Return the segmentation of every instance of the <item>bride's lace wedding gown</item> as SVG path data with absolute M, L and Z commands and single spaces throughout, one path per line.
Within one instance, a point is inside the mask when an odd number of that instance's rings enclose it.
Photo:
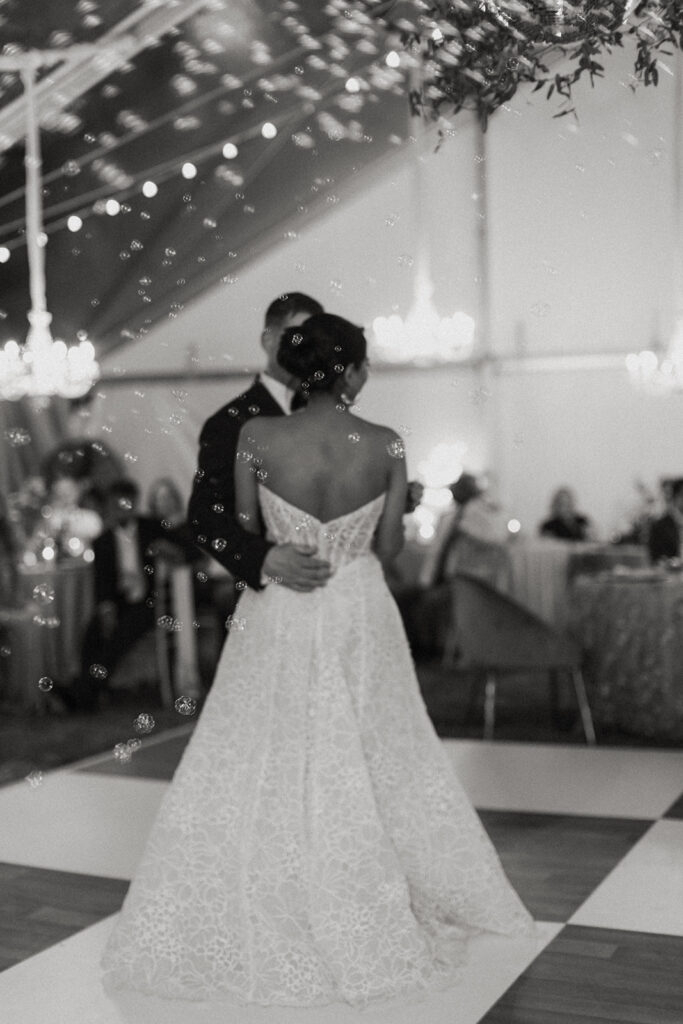
M 328 585 L 305 595 L 274 585 L 242 596 L 201 717 L 165 797 L 103 960 L 107 984 L 174 998 L 221 999 L 268 1004 L 360 1003 L 436 984 L 461 960 L 465 939 L 481 931 L 512 933 L 529 931 L 531 920 L 505 876 L 493 847 L 454 774 L 424 709 L 400 618 L 371 547 L 384 496 L 325 524 L 261 486 L 260 499 L 269 537 L 275 541 L 315 544 L 336 570 Z

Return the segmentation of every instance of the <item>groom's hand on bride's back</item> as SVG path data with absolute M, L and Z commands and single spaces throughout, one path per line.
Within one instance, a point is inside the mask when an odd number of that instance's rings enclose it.
M 274 582 L 299 592 L 308 592 L 327 583 L 332 573 L 330 563 L 316 557 L 317 548 L 287 543 L 276 545 L 269 550 L 263 565 L 263 578 L 269 582 Z

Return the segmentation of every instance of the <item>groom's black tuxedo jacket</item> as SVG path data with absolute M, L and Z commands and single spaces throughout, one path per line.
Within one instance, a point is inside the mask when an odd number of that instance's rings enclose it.
M 242 529 L 235 517 L 235 495 L 234 468 L 238 437 L 242 425 L 250 419 L 260 415 L 271 416 L 284 415 L 284 411 L 257 377 L 250 388 L 220 409 L 206 421 L 201 431 L 198 467 L 188 509 L 188 516 L 197 544 L 225 567 L 238 581 L 242 580 L 252 587 L 259 589 L 262 564 L 271 545 L 263 536 L 249 533 Z

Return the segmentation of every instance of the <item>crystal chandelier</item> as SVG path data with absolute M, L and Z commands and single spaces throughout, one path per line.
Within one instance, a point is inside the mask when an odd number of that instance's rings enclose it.
M 0 351 L 0 398 L 14 400 L 24 397 L 55 397 L 74 398 L 84 395 L 100 376 L 93 345 L 85 338 L 76 345 L 68 346 L 61 340 L 54 341 L 50 332 L 51 314 L 47 311 L 44 248 L 47 239 L 43 232 L 42 211 L 40 132 L 36 110 L 34 87 L 38 68 L 46 61 L 43 54 L 24 53 L 16 57 L 15 69 L 21 72 L 26 101 L 26 238 L 28 255 L 31 308 L 27 314 L 30 326 L 24 346 L 10 339 Z M 7 57 L 3 61 L 3 68 L 7 67 Z
M 437 365 L 465 359 L 471 355 L 474 341 L 475 325 L 473 318 L 463 312 L 457 312 L 445 317 L 440 316 L 432 302 L 434 287 L 430 275 L 428 242 L 425 221 L 423 200 L 425 189 L 423 178 L 423 162 L 428 151 L 428 136 L 424 123 L 418 120 L 419 114 L 411 117 L 411 124 L 418 123 L 414 144 L 415 148 L 412 183 L 416 230 L 416 252 L 413 303 L 405 319 L 397 314 L 376 317 L 372 322 L 373 356 L 378 362 L 389 364 L 424 366 Z M 422 88 L 420 74 L 414 67 L 411 73 L 411 91 L 418 91 Z
M 372 325 L 375 352 L 379 361 L 396 364 L 431 365 L 460 360 L 469 356 L 473 347 L 475 324 L 473 318 L 462 312 L 457 312 L 447 317 L 441 317 L 432 304 L 433 286 L 424 256 L 419 262 L 416 270 L 414 299 L 413 304 L 405 320 L 396 314 L 386 317 L 381 316 L 374 319 Z
M 629 353 L 626 357 L 626 367 L 633 386 L 637 389 L 654 394 L 665 394 L 683 391 L 683 311 L 677 317 L 673 333 L 666 351 L 660 354 L 653 350 L 643 350 L 637 353 Z
M 683 230 L 683 149 L 681 135 L 681 120 L 683 116 L 683 58 L 678 54 L 675 74 L 674 117 L 672 149 L 674 164 L 674 257 L 673 261 L 674 291 L 676 298 L 676 310 L 673 330 L 666 350 L 661 353 L 651 350 L 627 354 L 626 367 L 632 383 L 637 389 L 656 394 L 683 392 L 683 241 L 681 237 Z

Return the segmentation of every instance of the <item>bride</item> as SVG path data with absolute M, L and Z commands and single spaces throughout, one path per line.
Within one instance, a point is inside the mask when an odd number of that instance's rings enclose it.
M 271 583 L 242 596 L 205 707 L 163 802 L 103 960 L 107 984 L 168 997 L 301 1006 L 338 1001 L 359 1004 L 441 984 L 458 968 L 467 938 L 482 931 L 514 934 L 531 930 L 531 919 L 506 877 L 488 837 L 454 774 L 425 710 L 398 612 L 384 581 L 382 567 L 401 549 L 406 477 L 402 440 L 391 430 L 356 417 L 347 408 L 367 379 L 366 343 L 362 330 L 336 315 L 319 314 L 284 333 L 277 358 L 309 397 L 306 407 L 288 417 L 250 419 L 241 430 L 235 474 L 237 513 L 246 529 L 258 533 L 264 524 L 270 540 L 314 546 L 335 570 L 327 585 L 305 594 Z

